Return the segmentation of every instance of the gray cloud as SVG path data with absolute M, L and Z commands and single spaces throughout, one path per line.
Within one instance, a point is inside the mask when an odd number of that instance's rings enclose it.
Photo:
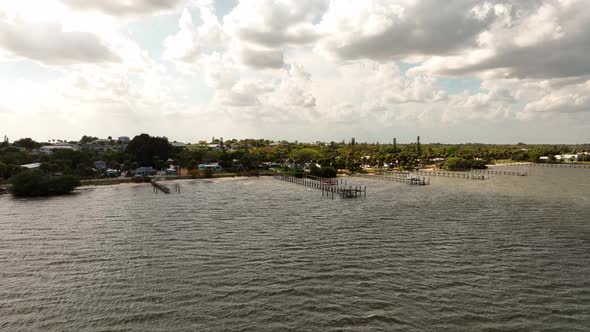
M 586 10 L 587 2 L 582 0 L 562 1 L 553 0 L 533 1 L 525 1 L 520 2 L 496 1 L 503 6 L 502 13 L 496 17 L 496 21 L 479 35 L 478 45 L 462 49 L 454 54 L 441 54 L 421 65 L 416 71 L 428 72 L 455 76 L 470 75 L 483 72 L 487 72 L 489 78 L 549 79 L 558 80 L 563 84 L 567 83 L 565 79 L 571 80 L 577 78 L 582 79 L 590 74 L 590 13 Z
M 234 10 L 224 18 L 224 25 L 230 28 L 240 40 L 269 47 L 279 47 L 287 43 L 298 44 L 304 44 L 312 42 L 318 39 L 319 35 L 311 24 L 320 17 L 328 7 L 328 0 L 290 0 L 284 1 L 270 0 L 253 4 L 242 0 Z
M 160 11 L 175 9 L 184 4 L 187 3 L 187 0 L 101 0 L 97 1 L 93 0 L 62 0 L 62 2 L 70 7 L 70 8 L 80 10 L 97 10 L 109 15 L 116 16 L 125 16 L 149 14 Z
M 280 68 L 284 65 L 283 54 L 280 49 L 255 49 L 248 47 L 243 47 L 240 51 L 239 55 L 242 63 L 248 66 L 261 69 L 266 68 L 272 68 L 276 69 Z
M 399 59 L 414 55 L 434 55 L 449 54 L 470 46 L 475 46 L 478 34 L 486 29 L 492 21 L 490 17 L 477 18 L 471 13 L 471 9 L 478 2 L 473 0 L 447 0 L 442 3 L 438 0 L 421 0 L 409 5 L 391 1 L 372 1 L 373 6 L 367 5 L 366 12 L 359 13 L 364 17 L 358 20 L 350 20 L 348 16 L 340 16 L 341 12 L 337 2 L 332 2 L 333 6 L 324 17 L 321 26 L 328 30 L 328 35 L 322 42 L 322 48 L 341 59 L 371 59 L 376 60 Z
M 550 78 L 562 78 L 584 76 L 590 74 L 590 18 L 580 30 L 566 30 L 566 34 L 563 38 L 552 40 L 529 46 L 520 47 L 516 46 L 499 49 L 496 55 L 479 63 L 465 66 L 455 69 L 442 70 L 441 74 L 462 75 L 492 69 L 502 69 L 504 77 L 531 78 L 545 79 Z
M 27 58 L 51 65 L 59 65 L 81 63 L 115 62 L 121 59 L 109 49 L 102 40 L 92 33 L 75 31 L 67 32 L 63 30 L 61 25 L 56 23 L 22 24 L 12 24 L 0 21 L 0 47 L 14 55 Z

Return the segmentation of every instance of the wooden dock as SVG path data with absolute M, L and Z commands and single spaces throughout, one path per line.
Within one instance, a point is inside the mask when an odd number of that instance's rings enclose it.
M 379 173 L 367 174 L 356 173 L 350 176 L 352 176 L 377 179 L 403 183 L 411 185 L 426 185 L 430 184 L 430 179 L 425 177 L 419 178 L 421 177 L 414 176 L 410 173 L 404 172 L 377 172 Z
M 154 192 L 157 193 L 158 191 L 159 190 L 167 194 L 168 194 L 172 191 L 169 188 L 160 183 L 155 180 L 152 180 L 151 183 L 154 189 Z
M 476 170 L 472 171 L 478 174 L 490 174 L 497 175 L 516 176 L 528 176 L 528 172 L 508 171 L 492 170 L 488 169 L 486 170 Z
M 518 162 L 514 163 L 511 163 L 494 165 L 494 167 L 507 166 L 516 166 L 535 167 L 558 168 L 573 168 L 590 169 L 590 164 L 563 163 L 542 163 L 522 162 Z
M 416 170 L 411 172 L 403 171 L 385 171 L 377 172 L 374 174 L 389 176 L 411 176 L 412 174 L 420 176 L 431 176 L 466 179 L 473 180 L 485 180 L 487 175 L 494 175 L 517 176 L 526 176 L 529 174 L 525 172 L 512 171 L 490 170 L 484 170 L 456 171 L 428 170 Z
M 344 180 L 336 178 L 321 178 L 312 176 L 304 175 L 304 177 L 299 178 L 292 175 L 277 173 L 272 177 L 276 179 L 309 187 L 321 190 L 322 192 L 322 196 L 330 197 L 339 196 L 342 198 L 347 198 L 366 197 L 367 191 L 367 187 L 357 186 L 347 186 Z

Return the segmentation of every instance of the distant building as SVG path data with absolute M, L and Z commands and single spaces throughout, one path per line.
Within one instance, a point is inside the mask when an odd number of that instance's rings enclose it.
M 60 150 L 64 150 L 77 151 L 78 147 L 77 146 L 69 145 L 46 145 L 48 146 L 43 146 L 39 148 L 39 152 L 43 154 L 51 154 L 56 151 Z
M 151 167 L 141 167 L 132 172 L 133 175 L 141 175 L 145 176 L 152 175 L 156 175 L 157 171 L 155 169 L 150 166 Z
M 126 144 L 130 142 L 130 138 L 126 136 L 120 136 L 119 138 L 118 136 L 118 141 L 122 142 L 122 143 Z
M 198 169 L 201 170 L 214 170 L 218 171 L 223 169 L 222 168 L 219 164 L 220 163 L 209 163 L 207 164 L 202 164 L 198 165 Z
M 32 163 L 28 164 L 20 165 L 20 167 L 30 169 L 35 169 L 40 168 L 41 163 Z
M 163 172 L 165 173 L 163 174 L 168 175 L 180 175 L 178 170 L 175 166 L 171 166 Z
M 187 146 L 187 144 L 179 142 L 171 142 L 172 147 L 177 148 L 185 149 Z
M 100 171 L 108 169 L 107 168 L 107 163 L 104 161 L 97 161 L 95 162 L 94 163 L 94 167 L 95 169 Z
M 556 161 L 561 162 L 573 162 L 578 161 L 579 155 L 577 154 L 564 154 L 562 155 L 556 155 L 554 156 Z
M 214 151 L 220 151 L 224 149 L 224 147 L 219 144 L 208 144 L 207 146 L 208 148 L 213 150 Z
M 116 170 L 112 169 L 107 169 L 104 173 L 103 175 L 107 177 L 116 177 L 120 176 L 120 172 Z

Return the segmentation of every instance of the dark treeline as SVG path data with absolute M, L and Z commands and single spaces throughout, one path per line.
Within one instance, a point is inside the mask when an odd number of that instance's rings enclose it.
M 21 139 L 11 143 L 6 141 L 0 144 L 0 178 L 9 179 L 22 171 L 21 165 L 39 162 L 42 173 L 49 174 L 72 175 L 83 178 L 99 176 L 93 163 L 100 160 L 107 163 L 109 168 L 125 171 L 132 170 L 142 166 L 151 166 L 157 169 L 163 169 L 175 165 L 192 170 L 202 163 L 217 162 L 226 170 L 242 169 L 246 170 L 259 168 L 266 163 L 283 164 L 287 163 L 300 164 L 310 163 L 358 172 L 364 166 L 411 168 L 436 164 L 444 168 L 443 160 L 449 161 L 448 166 L 452 163 L 460 168 L 480 168 L 481 164 L 492 163 L 498 160 L 529 161 L 536 162 L 542 156 L 549 156 L 551 162 L 554 155 L 589 151 L 590 145 L 529 145 L 520 143 L 513 145 L 460 144 L 456 145 L 446 144 L 401 144 L 357 143 L 354 139 L 349 142 L 328 142 L 304 143 L 283 141 L 275 142 L 261 139 L 231 140 L 223 142 L 218 139 L 208 144 L 191 144 L 181 147 L 175 147 L 164 137 L 154 137 L 147 134 L 142 134 L 135 137 L 127 144 L 125 149 L 108 149 L 109 144 L 116 146 L 117 142 L 110 140 L 103 140 L 107 148 L 98 150 L 86 149 L 82 145 L 96 140 L 96 137 L 85 136 L 78 142 L 71 142 L 83 147 L 78 150 L 57 150 L 50 154 L 39 153 L 37 148 L 52 143 L 40 143 L 28 138 Z

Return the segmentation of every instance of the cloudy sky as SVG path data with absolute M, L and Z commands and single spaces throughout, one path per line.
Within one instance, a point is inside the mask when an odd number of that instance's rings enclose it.
M 303 141 L 355 139 L 359 141 L 412 141 L 419 134 L 424 142 L 551 143 L 590 143 L 590 13 L 588 0 L 147 0 L 0 0 L 0 135 L 46 139 L 78 139 L 85 134 L 100 136 L 131 136 L 143 132 L 189 143 L 212 137 L 289 139 Z

